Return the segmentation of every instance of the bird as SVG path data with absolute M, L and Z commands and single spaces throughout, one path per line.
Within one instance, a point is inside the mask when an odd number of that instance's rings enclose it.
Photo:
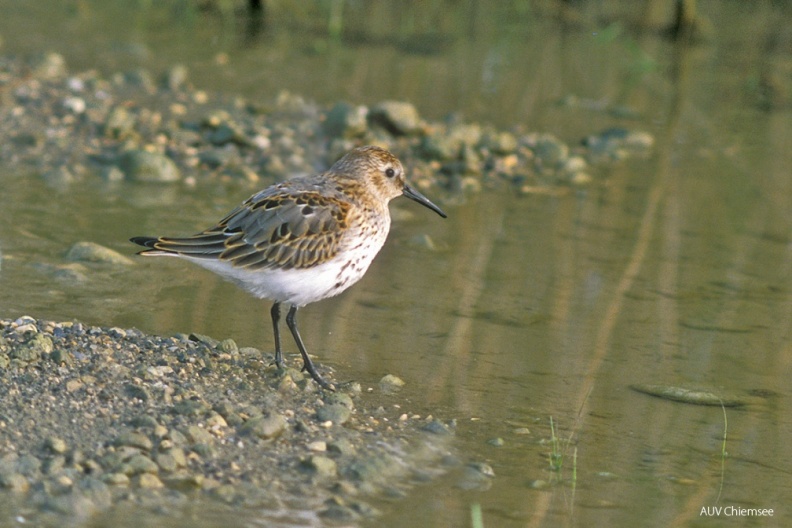
M 339 294 L 361 279 L 386 241 L 391 221 L 388 204 L 393 199 L 403 195 L 446 218 L 446 213 L 407 182 L 403 165 L 391 152 L 377 146 L 362 146 L 349 151 L 326 171 L 315 175 L 295 177 L 272 185 L 251 196 L 212 227 L 188 237 L 133 237 L 129 241 L 146 248 L 137 254 L 144 256 L 169 256 L 182 258 L 228 279 L 258 298 L 273 301 L 270 312 L 275 348 L 275 363 L 278 369 L 284 369 L 279 327 L 282 303 L 289 305 L 286 322 L 303 360 L 303 368 L 323 389 L 336 390 L 319 373 L 307 352 L 296 323 L 297 310 L 307 305 Z

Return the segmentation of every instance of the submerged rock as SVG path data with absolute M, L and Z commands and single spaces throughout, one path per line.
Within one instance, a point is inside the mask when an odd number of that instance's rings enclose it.
M 119 158 L 119 166 L 128 180 L 140 182 L 151 182 L 166 183 L 178 181 L 181 178 L 179 169 L 173 161 L 165 155 L 154 152 L 149 152 L 145 150 L 133 150 L 125 153 Z
M 71 246 L 64 257 L 68 260 L 76 262 L 84 262 L 103 263 L 115 265 L 132 265 L 133 261 L 129 258 L 111 249 L 105 247 L 93 242 L 78 242 Z

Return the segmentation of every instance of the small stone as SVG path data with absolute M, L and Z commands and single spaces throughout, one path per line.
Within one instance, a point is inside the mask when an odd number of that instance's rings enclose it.
M 251 434 L 259 437 L 263 439 L 271 439 L 279 436 L 285 431 L 287 424 L 286 419 L 279 414 L 270 414 L 263 416 L 259 416 L 248 419 L 239 429 L 240 435 Z
M 55 349 L 50 355 L 50 360 L 59 365 L 64 365 L 69 366 L 73 364 L 74 357 L 69 351 L 61 349 Z M 67 391 L 68 389 L 68 382 L 67 384 Z
M 384 101 L 372 107 L 368 115 L 369 122 L 380 125 L 393 135 L 413 135 L 422 131 L 422 124 L 417 110 L 414 105 L 408 102 L 396 101 Z
M 364 106 L 353 106 L 344 102 L 339 102 L 329 111 L 322 126 L 326 134 L 331 137 L 354 138 L 363 136 L 367 130 L 367 123 L 368 109 Z
M 379 382 L 379 386 L 381 391 L 386 393 L 390 393 L 395 392 L 407 384 L 400 378 L 391 374 L 388 374 L 381 378 Z
M 433 419 L 421 428 L 422 430 L 430 433 L 439 435 L 443 436 L 448 435 L 452 435 L 453 431 L 448 425 L 443 423 L 439 420 Z
M 192 450 L 195 454 L 204 459 L 210 459 L 214 458 L 217 454 L 217 452 L 213 445 L 206 443 L 197 443 L 192 446 Z
M 202 474 L 188 474 L 186 475 L 178 475 L 165 479 L 165 483 L 168 488 L 182 491 L 186 491 L 200 489 L 203 487 L 205 478 Z
M 197 417 L 205 415 L 212 407 L 207 402 L 197 399 L 187 399 L 179 402 L 174 405 L 173 410 L 177 414 L 188 417 Z
M 116 251 L 110 249 L 93 242 L 84 241 L 73 244 L 66 253 L 65 258 L 70 261 L 79 262 L 83 262 L 106 263 L 116 265 L 129 265 L 134 264 L 132 260 Z
M 159 489 L 164 487 L 164 485 L 160 479 L 156 475 L 149 473 L 142 473 L 136 477 L 134 482 L 137 487 L 144 489 Z
M 172 91 L 176 91 L 183 87 L 186 83 L 188 78 L 188 68 L 182 64 L 176 64 L 168 69 L 163 76 L 161 84 L 164 87 Z
M 312 451 L 319 452 L 327 452 L 327 443 L 324 441 L 315 441 L 307 444 L 307 448 Z
M 495 153 L 500 155 L 511 154 L 517 149 L 518 145 L 517 139 L 513 134 L 503 131 L 505 132 L 499 132 L 488 135 L 485 141 L 486 146 Z
M 317 410 L 317 419 L 321 422 L 331 422 L 334 424 L 341 425 L 347 422 L 351 415 L 351 411 L 347 406 L 337 403 L 325 405 Z
M 68 448 L 66 442 L 61 438 L 52 436 L 45 439 L 45 447 L 54 453 L 58 454 L 62 454 L 66 452 Z
M 31 62 L 32 70 L 34 77 L 50 80 L 61 78 L 67 76 L 67 71 L 66 62 L 64 58 L 61 54 L 53 52 L 46 52 L 34 58 Z
M 108 114 L 104 126 L 104 133 L 106 137 L 117 139 L 125 139 L 132 135 L 135 126 L 137 122 L 137 117 L 129 112 L 124 106 L 115 106 Z
M 229 484 L 222 484 L 212 489 L 211 492 L 212 496 L 221 501 L 228 503 L 234 502 L 237 497 L 237 493 L 235 487 Z
M 0 489 L 5 489 L 17 493 L 23 493 L 27 492 L 30 486 L 28 480 L 22 475 L 18 473 L 0 473 Z
M 19 347 L 12 350 L 8 357 L 29 363 L 36 362 L 44 355 L 50 354 L 53 349 L 53 344 L 50 338 L 40 333 L 36 333 L 25 343 Z
M 56 455 L 46 460 L 44 465 L 43 472 L 49 475 L 54 475 L 59 473 L 64 469 L 66 462 L 65 456 L 61 455 Z
M 218 351 L 230 354 L 235 355 L 239 353 L 238 347 L 236 343 L 233 339 L 228 338 L 221 341 L 217 348 Z
M 495 438 L 493 438 L 487 441 L 487 444 L 494 447 L 502 447 L 505 443 L 503 439 L 499 437 Z
M 172 472 L 176 471 L 179 467 L 175 458 L 171 453 L 160 453 L 156 455 L 156 462 L 159 467 L 161 471 L 168 472 Z
M 212 430 L 220 428 L 227 427 L 227 423 L 223 416 L 217 413 L 213 413 L 206 419 L 205 423 L 207 428 Z
M 213 441 L 213 437 L 206 429 L 199 427 L 195 425 L 191 425 L 186 429 L 185 434 L 188 440 L 192 444 L 211 444 Z
M 105 474 L 102 478 L 102 481 L 109 485 L 116 486 L 128 486 L 130 482 L 129 478 L 126 474 L 118 472 Z
M 568 157 L 569 153 L 569 147 L 564 143 L 551 134 L 540 134 L 537 138 L 532 148 L 537 157 L 545 167 L 556 167 Z
M 309 458 L 302 463 L 303 467 L 309 470 L 318 477 L 323 478 L 334 477 L 337 473 L 337 466 L 335 461 L 327 457 L 317 455 Z
M 155 474 L 159 472 L 159 467 L 155 462 L 145 455 L 140 454 L 132 457 L 125 463 L 124 467 L 126 475 L 138 475 L 144 473 L 151 473 Z
M 356 449 L 354 445 L 347 439 L 338 439 L 328 443 L 327 448 L 328 452 L 333 453 L 344 456 L 345 455 L 351 455 L 355 453 Z
M 119 161 L 119 166 L 128 180 L 140 182 L 154 182 L 165 183 L 178 181 L 181 177 L 180 173 L 175 163 L 169 158 L 163 154 L 141 150 L 132 150 L 123 154 Z
M 326 404 L 338 404 L 343 406 L 350 410 L 354 410 L 354 404 L 351 397 L 347 393 L 341 392 L 334 392 L 326 395 L 323 401 Z
M 71 96 L 65 98 L 62 103 L 64 109 L 74 114 L 82 114 L 86 109 L 86 103 L 84 99 L 80 97 L 75 96 Z
M 116 438 L 113 445 L 120 446 L 126 446 L 138 448 L 149 452 L 153 446 L 151 439 L 145 434 L 132 431 L 134 432 L 127 432 L 123 433 Z
M 495 476 L 494 471 L 491 466 L 485 463 L 472 463 L 467 465 L 461 479 L 457 482 L 456 486 L 462 489 L 483 491 L 489 489 L 492 484 L 492 480 Z

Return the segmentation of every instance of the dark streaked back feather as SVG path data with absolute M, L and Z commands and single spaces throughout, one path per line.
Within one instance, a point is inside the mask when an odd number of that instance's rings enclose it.
M 264 190 L 250 198 L 213 227 L 190 237 L 181 238 L 161 237 L 157 239 L 138 237 L 132 241 L 151 249 L 140 254 L 170 254 L 202 259 L 214 259 L 228 262 L 237 267 L 253 269 L 278 269 L 307 268 L 326 261 L 334 257 L 339 250 L 339 242 L 346 226 L 351 204 L 341 199 L 324 195 L 320 189 L 309 186 L 308 190 L 299 190 L 299 180 L 291 180 Z

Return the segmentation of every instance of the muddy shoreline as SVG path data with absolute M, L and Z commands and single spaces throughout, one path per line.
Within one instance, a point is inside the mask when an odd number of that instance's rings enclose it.
M 319 516 L 347 521 L 377 514 L 365 498 L 380 495 L 401 496 L 415 481 L 426 481 L 457 463 L 447 440 L 453 435 L 453 424 L 414 414 L 406 409 L 371 404 L 382 399 L 362 392 L 358 383 L 341 384 L 338 393 L 324 391 L 296 369 L 276 370 L 272 355 L 252 348 L 238 348 L 232 340 L 215 341 L 205 336 L 152 337 L 134 329 L 92 327 L 78 322 L 59 323 L 24 317 L 14 320 L 0 320 L 0 381 L 4 389 L 0 398 L 0 487 L 28 507 L 27 521 L 40 521 L 52 516 L 84 521 L 113 507 L 134 504 L 152 512 L 176 509 L 193 496 L 264 511 L 301 510 L 316 511 Z M 397 387 L 386 379 L 375 391 L 386 394 Z

